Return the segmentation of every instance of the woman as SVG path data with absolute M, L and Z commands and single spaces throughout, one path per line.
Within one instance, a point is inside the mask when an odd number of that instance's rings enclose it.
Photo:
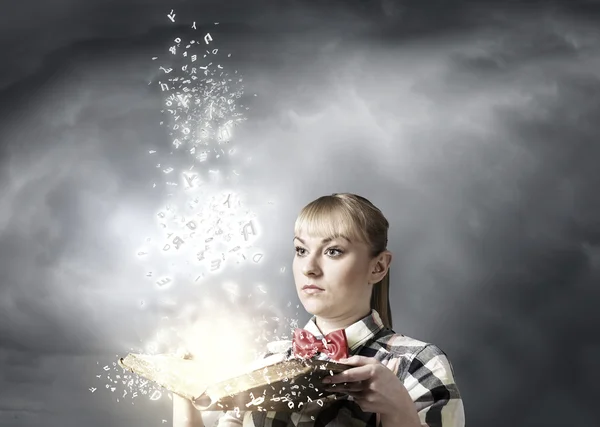
M 297 293 L 304 307 L 313 316 L 304 329 L 320 341 L 329 334 L 344 332 L 349 358 L 339 361 L 354 367 L 330 378 L 330 390 L 347 393 L 349 398 L 326 401 L 322 406 L 313 401 L 295 413 L 262 412 L 228 413 L 219 420 L 218 427 L 242 426 L 247 427 L 375 426 L 392 427 L 463 427 L 465 422 L 463 404 L 454 379 L 452 367 L 445 354 L 437 347 L 394 332 L 388 298 L 389 284 L 389 271 L 392 255 L 387 249 L 388 222 L 379 209 L 366 199 L 356 195 L 344 193 L 321 197 L 306 206 L 296 220 L 294 241 L 296 253 L 292 264 Z M 174 427 L 203 427 L 201 417 L 189 402 L 178 397 L 174 402 Z M 264 365 L 291 357 L 297 352 L 297 344 L 294 340 L 294 346 L 265 358 Z M 318 351 L 316 358 L 327 359 L 327 354 Z

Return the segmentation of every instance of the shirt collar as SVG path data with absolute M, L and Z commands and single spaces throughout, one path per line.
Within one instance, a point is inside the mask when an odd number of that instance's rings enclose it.
M 347 338 L 348 346 L 351 352 L 360 347 L 379 332 L 384 326 L 379 314 L 376 310 L 372 309 L 370 314 L 361 319 L 349 326 L 345 328 L 345 333 Z M 313 316 L 308 322 L 304 328 L 320 340 L 323 338 L 323 334 L 317 326 L 316 323 L 316 316 Z

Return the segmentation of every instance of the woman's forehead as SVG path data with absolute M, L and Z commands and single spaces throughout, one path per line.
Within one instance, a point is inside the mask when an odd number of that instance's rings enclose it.
M 352 242 L 366 241 L 367 235 L 356 222 L 356 220 L 346 213 L 333 211 L 331 212 L 312 212 L 307 215 L 300 215 L 297 219 L 295 225 L 295 230 L 296 236 L 301 237 L 301 236 L 324 239 L 339 238 L 344 238 Z
M 353 240 L 349 237 L 341 235 L 319 235 L 304 233 L 300 232 L 295 234 L 294 239 L 306 244 L 314 242 L 324 244 L 334 241 L 346 241 L 351 244 Z
M 345 229 L 333 226 L 329 227 L 320 228 L 314 227 L 298 227 L 295 231 L 295 239 L 297 239 L 304 243 L 310 242 L 328 243 L 328 242 L 341 240 L 348 243 L 361 243 L 364 239 L 359 234 L 350 229 Z

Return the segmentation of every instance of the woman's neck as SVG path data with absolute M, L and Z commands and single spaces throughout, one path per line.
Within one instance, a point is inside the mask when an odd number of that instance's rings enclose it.
M 338 317 L 332 318 L 317 316 L 315 320 L 317 326 L 323 335 L 326 335 L 333 331 L 346 328 L 363 318 L 370 314 L 371 310 L 370 309 L 365 313 L 349 313 Z

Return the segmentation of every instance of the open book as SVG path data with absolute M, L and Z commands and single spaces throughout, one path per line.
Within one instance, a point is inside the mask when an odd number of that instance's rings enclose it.
M 172 355 L 152 355 L 130 354 L 118 361 L 120 366 L 147 379 L 176 394 L 191 400 L 197 408 L 203 411 L 220 411 L 233 409 L 259 411 L 297 411 L 309 402 L 344 395 L 339 393 L 326 392 L 321 382 L 322 378 L 342 372 L 352 367 L 332 361 L 322 361 L 314 359 L 303 359 L 295 358 L 283 361 L 224 380 L 207 384 L 202 382 L 206 366 L 196 361 L 183 359 Z

